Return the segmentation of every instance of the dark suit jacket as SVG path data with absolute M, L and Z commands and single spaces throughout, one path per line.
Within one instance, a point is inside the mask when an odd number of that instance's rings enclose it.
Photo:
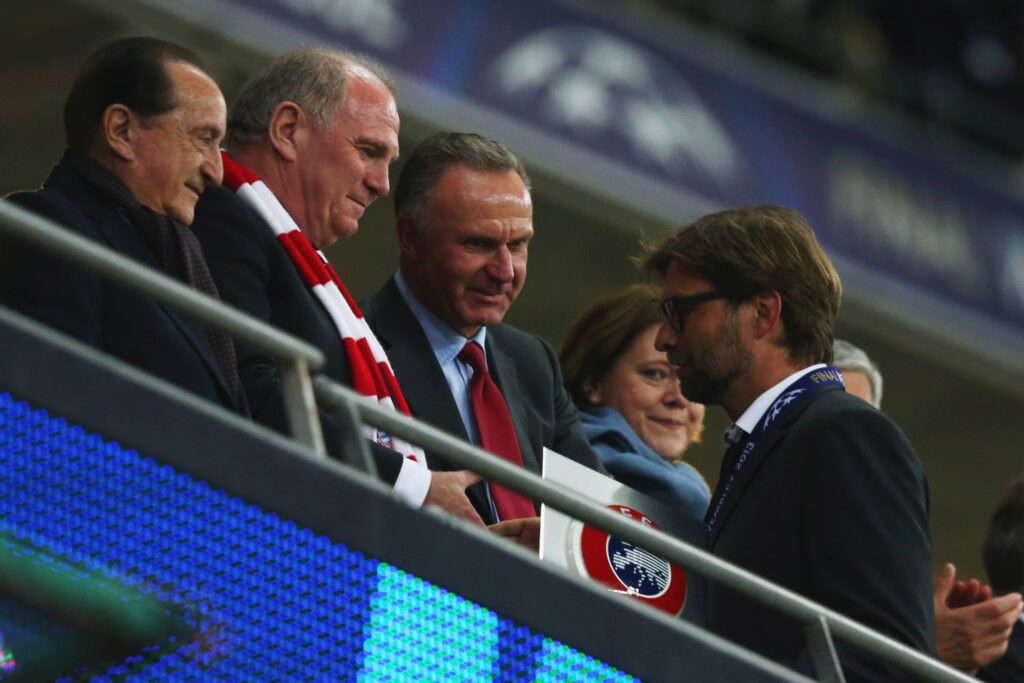
M 1015 624 L 1010 638 L 1007 651 L 1004 656 L 979 670 L 977 678 L 988 683 L 1019 683 L 1024 682 L 1024 623 L 1018 620 Z
M 326 365 L 322 372 L 339 383 L 351 386 L 350 366 L 337 330 L 325 309 L 305 283 L 270 229 L 255 212 L 229 189 L 221 187 L 206 190 L 198 203 L 192 228 L 202 246 L 222 299 L 247 313 L 308 342 L 325 353 Z M 279 372 L 273 359 L 255 349 L 239 343 L 237 350 L 240 380 L 249 398 L 254 417 L 260 422 L 287 435 L 288 429 Z M 371 447 L 380 477 L 393 485 L 402 464 L 402 455 L 373 443 Z M 339 428 L 332 416 L 322 411 L 320 416 L 328 452 L 337 456 L 340 442 Z
M 487 328 L 487 368 L 505 396 L 516 430 L 525 469 L 539 474 L 543 447 L 548 447 L 597 471 L 604 472 L 582 431 L 577 411 L 564 388 L 560 369 L 553 351 L 543 340 L 506 325 L 498 325 Z M 364 313 L 388 356 L 414 416 L 464 440 L 469 438 L 443 373 L 419 323 L 405 302 L 393 279 L 363 304 Z M 483 485 L 479 484 L 469 488 L 470 499 L 485 522 L 493 522 Z M 452 469 L 438 455 L 428 453 L 428 461 L 432 469 Z
M 248 414 L 244 396 L 232 396 L 225 385 L 201 325 L 142 294 L 136 294 L 48 252 L 5 238 L 0 246 L 0 302 L 99 349 L 192 392 L 243 414 Z M 118 206 L 98 191 L 64 160 L 55 167 L 41 191 L 15 194 L 6 199 L 51 219 L 79 235 L 95 241 L 158 271 L 156 259 Z
M 787 413 L 763 436 L 756 457 L 742 469 L 708 538 L 711 553 L 794 591 L 926 653 L 934 654 L 934 634 L 927 485 L 921 464 L 900 429 L 882 413 L 838 388 L 827 390 Z M 799 663 L 806 640 L 798 623 L 769 608 L 710 582 L 704 599 L 708 629 L 778 661 Z M 836 642 L 848 680 L 899 681 L 907 676 L 868 663 L 867 659 Z

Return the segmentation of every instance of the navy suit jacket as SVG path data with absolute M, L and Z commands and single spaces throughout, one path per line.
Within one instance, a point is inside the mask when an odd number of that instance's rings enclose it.
M 551 347 L 539 338 L 507 325 L 487 327 L 487 359 L 489 371 L 504 395 L 515 426 L 525 469 L 539 474 L 543 448 L 548 447 L 591 468 L 605 473 L 582 430 L 577 411 L 564 388 L 559 365 Z M 464 440 L 468 439 L 464 424 L 441 368 L 419 323 L 405 302 L 393 279 L 364 303 L 363 312 L 387 354 L 414 416 Z M 468 490 L 469 497 L 485 522 L 493 522 L 483 485 L 478 483 Z M 432 469 L 453 469 L 438 456 L 428 453 L 428 461 Z
M 192 229 L 202 246 L 222 299 L 245 312 L 309 343 L 324 352 L 326 364 L 322 372 L 332 379 L 349 387 L 352 383 L 350 366 L 336 327 L 323 306 L 305 283 L 270 229 L 257 214 L 227 187 L 207 189 L 198 203 Z M 256 420 L 287 435 L 288 430 L 279 371 L 274 360 L 262 352 L 243 344 L 237 344 L 238 374 L 247 394 Z M 371 442 L 370 446 L 380 478 L 392 485 L 397 478 L 403 459 L 400 454 Z M 328 453 L 336 456 L 340 453 L 341 433 L 336 421 L 329 413 L 321 410 L 320 417 Z
M 86 343 L 194 393 L 247 416 L 248 410 L 244 395 L 231 395 L 221 376 L 217 363 L 201 325 L 142 294 L 135 293 L 53 254 L 6 237 L 0 245 L 0 302 Z M 95 241 L 154 269 L 160 269 L 153 255 L 118 205 L 87 182 L 71 164 L 63 161 L 55 167 L 41 191 L 14 194 L 6 199 L 46 217 L 79 235 Z
M 711 553 L 805 596 L 927 654 L 934 654 L 934 636 L 927 482 L 921 465 L 901 430 L 881 412 L 835 386 L 783 414 L 762 438 L 755 456 L 740 472 L 708 538 Z M 768 657 L 803 668 L 806 639 L 800 623 L 722 586 L 708 581 L 704 603 L 706 628 Z M 837 642 L 837 648 L 848 680 L 902 681 L 906 676 L 871 662 L 866 656 Z

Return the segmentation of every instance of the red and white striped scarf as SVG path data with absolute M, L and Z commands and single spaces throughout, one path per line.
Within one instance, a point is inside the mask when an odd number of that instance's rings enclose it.
M 315 249 L 293 219 L 270 190 L 255 173 L 232 159 L 226 152 L 222 152 L 224 171 L 223 184 L 232 190 L 261 217 L 273 232 L 302 278 L 325 309 L 336 327 L 350 365 L 353 389 L 363 395 L 377 398 L 380 403 L 409 416 L 410 411 L 393 372 L 385 352 L 365 320 L 361 311 L 335 270 L 320 251 Z M 365 424 L 366 437 L 425 465 L 424 453 L 422 449 Z

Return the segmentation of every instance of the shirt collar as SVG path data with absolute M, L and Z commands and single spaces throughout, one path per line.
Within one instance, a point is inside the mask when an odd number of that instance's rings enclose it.
M 827 367 L 823 362 L 815 365 L 808 366 L 791 374 L 770 388 L 759 396 L 736 421 L 735 425 L 741 428 L 746 434 L 751 434 L 758 423 L 775 400 L 791 385 L 804 375 L 814 370 Z
M 396 272 L 394 278 L 400 294 L 421 326 L 439 363 L 443 366 L 453 361 L 468 341 L 476 341 L 485 351 L 486 327 L 482 326 L 477 333 L 468 339 L 457 332 L 433 313 L 417 298 L 400 272 Z

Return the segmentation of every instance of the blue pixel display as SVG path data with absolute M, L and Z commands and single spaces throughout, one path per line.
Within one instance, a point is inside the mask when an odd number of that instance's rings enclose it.
M 119 663 L 91 680 L 176 681 L 345 681 L 630 681 L 637 680 L 603 663 L 406 572 L 330 540 L 61 419 L 0 393 L 0 530 L 12 538 L 171 603 L 188 607 L 197 635 L 184 642 L 166 642 Z

